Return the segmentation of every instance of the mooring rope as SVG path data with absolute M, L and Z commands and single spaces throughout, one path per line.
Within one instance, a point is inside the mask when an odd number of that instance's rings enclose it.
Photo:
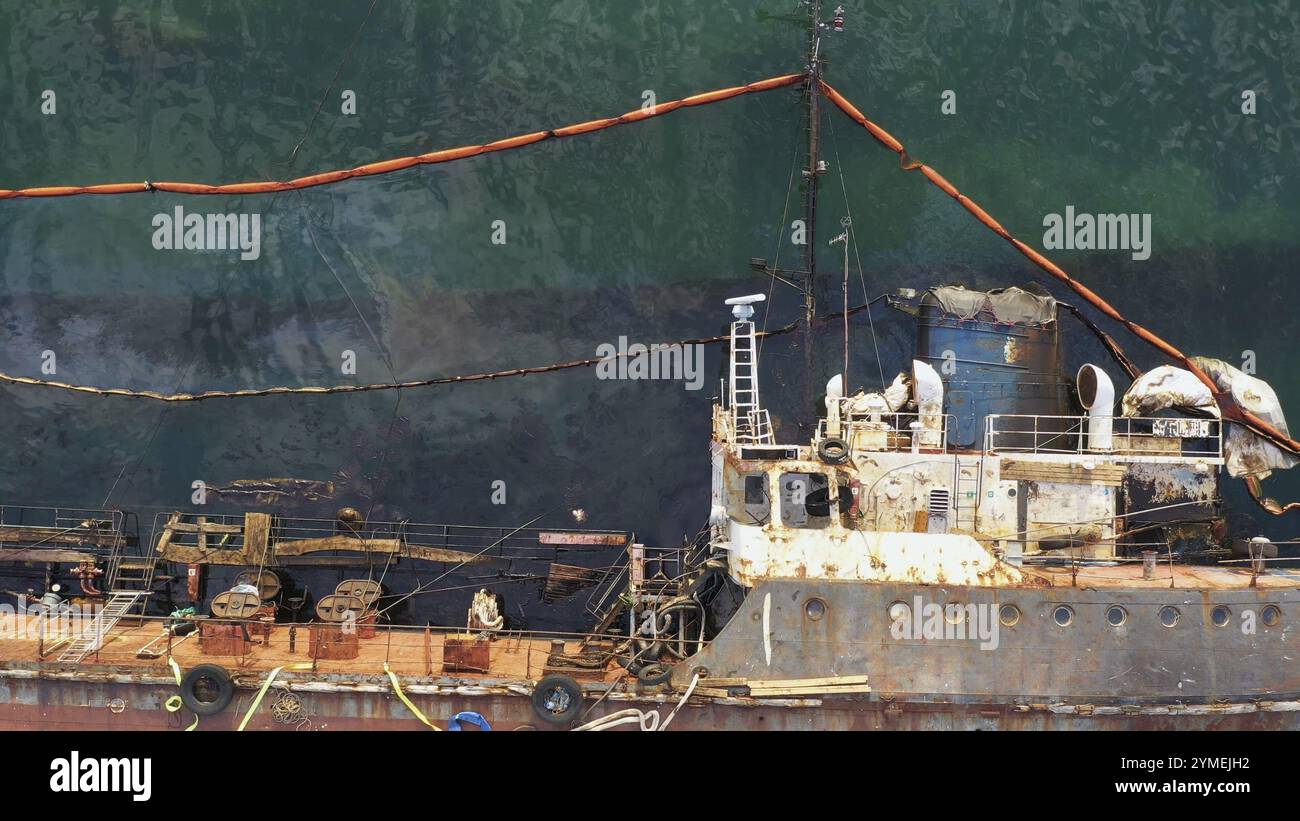
M 506 138 L 483 144 L 464 146 L 366 164 L 351 169 L 330 171 L 283 181 L 262 181 L 225 184 L 182 182 L 134 182 L 88 185 L 64 185 L 0 190 L 0 199 L 56 197 L 83 195 L 110 195 L 151 192 L 155 191 L 192 195 L 255 195 L 310 188 L 348 180 L 392 173 L 421 165 L 439 164 L 495 152 L 514 149 L 551 139 L 581 135 L 623 124 L 637 122 L 665 115 L 682 108 L 711 104 L 746 94 L 794 85 L 805 81 L 805 74 L 799 73 L 775 77 L 744 85 L 715 90 L 645 107 L 616 116 Z

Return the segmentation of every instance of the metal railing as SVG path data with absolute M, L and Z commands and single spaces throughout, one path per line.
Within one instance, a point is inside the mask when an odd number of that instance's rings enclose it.
M 271 544 L 340 537 L 356 543 L 354 550 L 368 552 L 368 543 L 395 541 L 406 547 L 434 548 L 507 559 L 552 559 L 569 544 L 574 549 L 591 549 L 606 545 L 612 548 L 621 547 L 631 542 L 633 535 L 630 531 L 623 531 L 560 527 L 508 527 L 442 524 L 408 521 L 370 521 L 354 523 L 333 519 L 273 516 L 268 540 Z M 186 513 L 158 513 L 153 528 L 153 546 L 171 526 L 171 545 L 196 548 L 200 545 L 199 520 L 206 531 L 205 547 L 238 550 L 244 546 L 245 515 Z M 175 529 L 176 524 L 185 525 L 185 530 Z
M 930 414 L 894 412 L 852 412 L 847 409 L 853 397 L 844 397 L 839 400 L 840 410 L 840 436 L 849 446 L 851 451 L 898 452 L 912 450 L 914 445 L 927 452 L 947 452 L 948 433 L 955 421 L 953 414 Z M 823 418 L 818 422 L 817 441 L 830 436 L 830 419 Z
M 688 572 L 690 547 L 672 548 L 649 547 L 639 544 L 629 544 L 623 561 L 607 569 L 588 599 L 585 611 L 601 620 L 616 606 L 620 598 L 631 592 L 634 587 L 641 592 L 659 595 L 668 590 L 675 590 L 684 576 Z
M 1141 417 L 1111 417 L 1110 448 L 1094 448 L 1089 440 L 1089 416 L 1071 416 L 992 414 L 985 418 L 984 449 L 991 453 L 1108 454 L 1118 457 L 1155 457 L 1216 460 L 1222 458 L 1221 420 Z
M 134 517 L 119 510 L 11 505 L 0 505 L 0 548 L 49 549 L 62 548 L 99 556 L 107 556 L 127 542 L 133 544 L 138 541 Z

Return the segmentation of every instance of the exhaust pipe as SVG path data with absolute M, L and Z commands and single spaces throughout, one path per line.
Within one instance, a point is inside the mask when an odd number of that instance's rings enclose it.
M 1115 393 L 1112 381 L 1105 372 L 1093 365 L 1087 364 L 1079 369 L 1076 380 L 1081 405 L 1088 411 L 1088 449 L 1092 451 L 1111 451 L 1113 447 L 1112 439 L 1113 427 L 1113 413 Z

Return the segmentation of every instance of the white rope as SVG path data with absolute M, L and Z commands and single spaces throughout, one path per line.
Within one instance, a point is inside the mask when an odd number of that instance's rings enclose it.
M 659 729 L 660 714 L 654 710 L 644 712 L 635 708 L 630 708 L 606 715 L 573 729 L 576 731 L 601 731 L 624 724 L 636 723 L 640 725 L 640 731 L 654 731 Z
M 678 703 L 670 713 L 658 730 L 662 731 L 666 730 L 677 713 L 690 697 L 694 690 L 700 678 L 700 673 L 696 671 L 689 686 Z

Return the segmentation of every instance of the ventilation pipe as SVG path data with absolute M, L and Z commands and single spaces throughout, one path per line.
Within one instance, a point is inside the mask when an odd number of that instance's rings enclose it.
M 914 434 L 914 442 L 925 448 L 937 448 L 941 446 L 944 424 L 943 401 L 943 381 L 932 366 L 920 360 L 913 360 L 913 389 L 918 415 L 919 428 Z
M 1112 451 L 1113 413 L 1115 395 L 1113 383 L 1105 372 L 1093 365 L 1085 364 L 1078 372 L 1076 379 L 1079 398 L 1082 405 L 1088 412 L 1088 449 L 1094 451 Z
M 841 427 L 841 400 L 844 394 L 842 374 L 837 374 L 826 383 L 825 397 L 827 428 L 827 436 L 838 437 L 842 436 Z

